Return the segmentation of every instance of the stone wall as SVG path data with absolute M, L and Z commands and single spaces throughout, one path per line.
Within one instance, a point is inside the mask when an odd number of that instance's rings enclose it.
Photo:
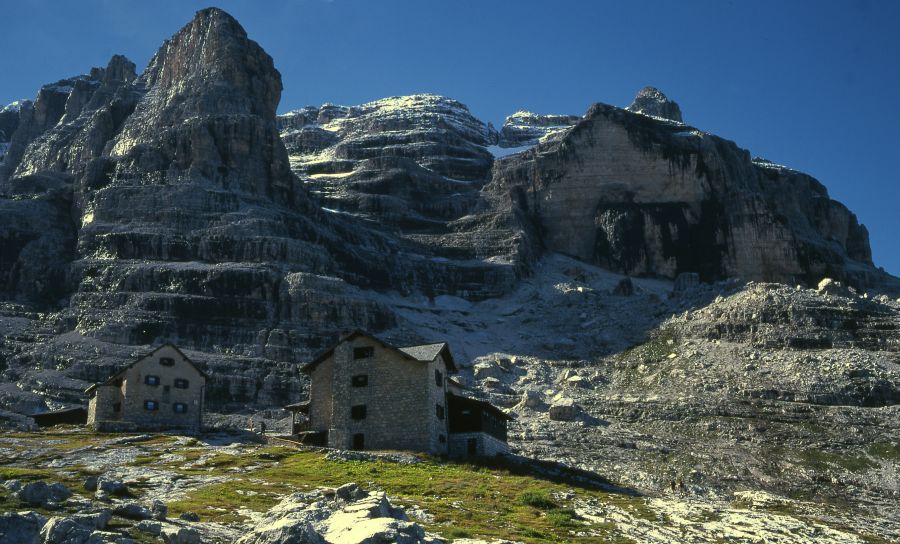
M 346 449 L 353 447 L 353 435 L 364 434 L 364 449 L 385 449 L 423 451 L 435 454 L 446 454 L 447 443 L 440 441 L 440 434 L 446 435 L 446 410 L 443 421 L 437 417 L 436 404 L 444 405 L 444 384 L 437 386 L 433 371 L 438 367 L 446 377 L 446 366 L 443 359 L 429 363 L 409 360 L 390 348 L 385 348 L 373 339 L 363 336 L 348 340 L 339 345 L 329 359 L 333 360 L 332 401 L 331 425 L 329 429 L 328 446 Z M 374 356 L 362 359 L 353 359 L 353 350 L 360 347 L 373 347 Z M 366 406 L 365 419 L 351 419 L 352 406 Z M 367 375 L 367 385 L 358 387 L 351 385 L 355 375 Z M 319 383 L 313 383 L 311 405 L 318 404 L 316 393 L 321 391 Z M 319 408 L 312 408 L 314 421 L 319 421 Z M 313 380 L 318 381 L 320 376 L 314 372 Z M 323 371 L 321 377 L 325 377 L 328 371 Z
M 468 451 L 468 442 L 471 438 L 476 440 L 477 448 L 476 457 L 492 457 L 509 453 L 509 449 L 508 444 L 484 432 L 472 432 L 468 433 L 454 433 L 449 435 L 449 456 L 452 458 L 464 458 L 471 457 Z
M 125 379 L 122 419 L 149 428 L 165 428 L 169 427 L 199 429 L 202 419 L 203 397 L 206 378 L 175 349 L 170 346 L 165 346 L 126 370 Z M 182 389 L 173 387 L 175 378 L 188 379 L 188 388 Z M 153 386 L 144 383 L 147 375 L 159 376 L 159 385 Z M 158 409 L 153 411 L 145 409 L 144 403 L 148 400 L 158 401 Z M 187 407 L 186 413 L 177 413 L 173 412 L 175 403 L 184 403 Z M 164 366 L 160 364 L 160 358 L 170 358 L 174 360 L 174 366 Z
M 101 385 L 96 387 L 93 394 L 89 400 L 87 422 L 89 425 L 99 421 L 108 421 L 121 419 L 121 411 L 115 411 L 115 405 L 122 402 L 121 388 L 114 385 Z
M 448 425 L 449 413 L 446 400 L 447 380 L 447 365 L 442 354 L 433 361 L 428 363 L 426 379 L 427 385 L 427 400 L 428 406 L 424 416 L 429 424 L 428 434 L 430 445 L 429 451 L 441 454 L 446 454 L 448 450 L 448 444 L 447 439 L 449 431 Z M 442 377 L 441 386 L 438 386 L 435 377 L 435 371 L 439 371 Z M 443 418 L 437 418 L 437 406 L 441 406 L 443 411 Z
M 334 375 L 334 358 L 333 355 L 318 365 L 310 375 L 309 397 L 310 401 L 310 430 L 326 431 L 332 427 L 331 419 L 333 408 L 332 384 Z

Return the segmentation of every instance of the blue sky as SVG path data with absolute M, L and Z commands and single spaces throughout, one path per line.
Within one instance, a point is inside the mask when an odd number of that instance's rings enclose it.
M 285 85 L 280 111 L 323 102 L 354 104 L 391 95 L 430 92 L 447 95 L 466 103 L 477 117 L 499 125 L 505 116 L 521 108 L 544 113 L 583 113 L 593 101 L 626 106 L 640 87 L 653 84 L 680 103 L 686 122 L 737 142 L 752 153 L 815 175 L 869 227 L 875 263 L 900 276 L 900 180 L 896 155 L 900 148 L 900 2 L 889 0 L 672 1 L 616 2 L 592 1 L 339 0 L 223 1 L 214 4 L 232 13 L 275 60 Z M 3 19 L 0 48 L 0 104 L 34 96 L 40 85 L 105 64 L 113 53 L 124 53 L 142 69 L 160 44 L 209 2 L 178 0 L 143 2 L 127 0 L 0 0 Z

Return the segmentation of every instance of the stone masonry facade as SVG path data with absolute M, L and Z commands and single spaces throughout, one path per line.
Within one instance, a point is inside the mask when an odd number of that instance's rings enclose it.
M 457 370 L 446 343 L 395 348 L 366 333 L 358 331 L 342 338 L 336 345 L 302 368 L 310 376 L 309 431 L 321 444 L 340 449 L 405 450 L 426 452 L 435 455 L 458 457 L 491 457 L 509 452 L 505 441 L 507 416 L 500 410 L 485 402 L 461 397 L 459 385 L 454 387 L 448 377 Z M 454 412 L 461 418 L 451 422 Z
M 447 363 L 441 353 L 430 361 L 417 360 L 368 336 L 356 336 L 340 343 L 327 358 L 317 365 L 310 374 L 310 428 L 319 431 L 327 430 L 327 446 L 344 449 L 389 449 L 422 451 L 437 455 L 446 455 L 448 446 L 447 411 L 445 406 Z
M 123 428 L 154 430 L 181 429 L 193 432 L 200 432 L 202 424 L 203 401 L 206 377 L 176 346 L 167 344 L 139 359 L 114 375 L 105 382 L 89 388 L 88 424 L 99 430 L 109 430 Z

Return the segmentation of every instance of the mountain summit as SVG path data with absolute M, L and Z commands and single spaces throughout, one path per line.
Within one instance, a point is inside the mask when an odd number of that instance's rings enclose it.
M 648 85 L 640 90 L 631 104 L 626 109 L 633 112 L 670 120 L 679 122 L 683 122 L 682 115 L 679 105 L 675 102 L 668 99 L 665 94 L 656 88 Z

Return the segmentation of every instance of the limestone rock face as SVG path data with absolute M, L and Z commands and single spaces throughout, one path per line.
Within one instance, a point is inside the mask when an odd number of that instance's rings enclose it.
M 844 205 L 830 199 L 823 185 L 808 175 L 783 167 L 751 161 L 749 154 L 728 141 L 700 131 L 602 104 L 591 107 L 584 119 L 558 140 L 537 145 L 534 149 L 501 159 L 495 164 L 493 182 L 484 190 L 507 195 L 539 225 L 545 247 L 630 275 L 654 275 L 672 278 L 683 272 L 697 272 L 702 281 L 733 277 L 815 285 L 825 275 L 856 285 L 876 283 L 880 275 L 872 266 L 867 231 Z
M 282 80 L 271 59 L 226 12 L 206 8 L 164 44 L 139 76 L 129 60 L 115 55 L 106 66 L 41 88 L 33 101 L 22 101 L 0 109 L 0 373 L 13 389 L 35 391 L 63 404 L 83 402 L 82 390 L 163 341 L 175 342 L 210 374 L 206 397 L 212 410 L 286 404 L 302 398 L 304 384 L 295 367 L 347 330 L 361 328 L 404 336 L 411 343 L 449 334 L 437 314 L 460 311 L 453 326 L 475 318 L 464 307 L 526 289 L 542 252 L 564 253 L 634 277 L 697 274 L 703 282 L 735 276 L 811 284 L 827 276 L 851 288 L 895 281 L 873 268 L 865 228 L 813 178 L 750 156 L 730 142 L 664 119 L 666 99 L 647 91 L 643 115 L 599 104 L 582 116 L 515 113 L 498 132 L 454 99 L 427 94 L 387 98 L 356 106 L 321 105 L 276 116 Z M 500 396 L 518 375 L 505 371 L 483 379 Z M 541 348 L 566 351 L 579 347 L 567 332 Z M 608 324 L 586 314 L 577 321 L 585 331 Z M 421 319 L 409 306 L 432 305 L 435 321 Z M 597 336 L 586 345 L 606 345 L 614 339 Z M 480 326 L 466 325 L 468 339 Z M 2 401 L 3 410 L 23 403 Z
M 543 115 L 530 112 L 520 111 L 507 117 L 500 132 L 499 145 L 505 148 L 511 148 L 534 145 L 541 141 L 557 137 L 580 120 L 580 116 L 568 115 Z
M 679 105 L 675 102 L 668 99 L 664 93 L 651 86 L 647 86 L 640 90 L 631 104 L 626 109 L 633 112 L 675 121 L 680 123 L 683 122 L 681 111 Z
M 490 179 L 493 156 L 486 148 L 499 142 L 495 129 L 474 117 L 465 105 L 449 98 L 427 94 L 386 98 L 357 106 L 338 106 L 331 104 L 300 109 L 279 117 L 280 134 L 288 149 L 293 170 L 311 192 L 312 197 L 330 216 L 359 221 L 389 238 L 390 253 L 400 259 L 407 274 L 401 284 L 416 285 L 428 296 L 448 294 L 480 299 L 509 291 L 534 249 L 518 216 L 511 211 L 506 201 L 480 191 Z M 412 260 L 406 254 L 417 254 Z

